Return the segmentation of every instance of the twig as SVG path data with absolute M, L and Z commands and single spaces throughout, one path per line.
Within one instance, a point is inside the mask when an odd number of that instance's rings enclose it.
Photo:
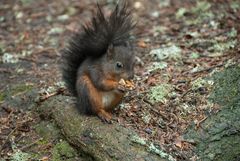
M 187 90 L 187 91 L 183 93 L 181 97 L 183 98 L 184 97 L 190 92 L 193 90 L 191 89 Z
M 8 113 L 10 114 L 8 115 L 12 114 L 13 110 L 13 109 L 8 107 L 2 106 L 2 109 Z
M 21 152 L 22 151 L 32 146 L 41 140 L 43 139 L 41 138 L 39 139 L 38 139 L 35 141 L 27 145 L 20 148 Z
M 3 143 L 0 149 L 0 153 L 1 153 L 4 147 L 12 134 L 16 131 L 18 127 L 16 126 L 8 135 L 6 139 Z
M 12 73 L 13 71 L 9 69 L 4 68 L 0 68 L 0 72 L 3 73 Z
M 196 129 L 199 128 L 201 123 L 207 119 L 206 115 L 205 117 L 196 123 Z
M 42 52 L 46 52 L 55 51 L 53 52 L 57 53 L 56 49 L 51 47 L 47 48 L 45 48 L 39 49 L 34 52 L 34 54 L 41 54 Z
M 146 103 L 150 105 L 150 106 L 154 106 L 153 103 L 152 103 L 148 100 L 144 98 L 142 100 Z
M 42 102 L 46 100 L 51 97 L 56 96 L 54 95 L 58 95 L 62 93 L 63 93 L 64 89 L 63 91 L 63 88 L 59 88 L 57 91 L 50 94 L 45 95 L 39 98 L 40 99 L 36 102 L 38 103 Z

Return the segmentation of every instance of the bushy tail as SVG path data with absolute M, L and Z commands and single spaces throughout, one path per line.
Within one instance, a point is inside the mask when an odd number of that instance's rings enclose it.
M 123 45 L 128 40 L 130 36 L 129 32 L 132 30 L 136 23 L 133 23 L 130 11 L 127 8 L 127 3 L 125 0 L 121 5 L 117 4 L 114 10 L 108 19 L 106 19 L 99 5 L 97 5 L 98 9 L 96 16 L 92 18 L 91 24 L 83 27 L 84 29 L 83 33 L 79 33 L 72 37 L 67 48 L 63 50 L 62 58 L 63 60 L 63 64 L 62 68 L 63 74 L 63 79 L 65 82 L 67 87 L 73 95 L 77 95 L 76 86 L 75 88 L 77 77 L 77 73 L 78 69 L 84 60 L 89 57 L 96 59 L 100 57 L 106 53 L 108 46 L 112 44 L 114 46 L 119 45 Z

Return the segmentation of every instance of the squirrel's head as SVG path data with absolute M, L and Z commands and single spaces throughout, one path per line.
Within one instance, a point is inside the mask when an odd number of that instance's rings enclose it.
M 105 64 L 103 64 L 104 71 L 108 72 L 106 74 L 118 81 L 121 79 L 128 80 L 132 79 L 134 76 L 134 62 L 135 56 L 132 47 L 131 48 L 128 44 L 126 45 L 112 46 L 114 45 L 109 46 L 108 50 L 104 57 L 105 60 L 106 58 Z

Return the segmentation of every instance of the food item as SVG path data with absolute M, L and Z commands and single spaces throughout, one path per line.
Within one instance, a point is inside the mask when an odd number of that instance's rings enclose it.
M 127 80 L 125 81 L 124 79 L 120 79 L 119 84 L 122 86 L 127 90 L 134 90 L 135 88 L 134 82 L 131 80 Z

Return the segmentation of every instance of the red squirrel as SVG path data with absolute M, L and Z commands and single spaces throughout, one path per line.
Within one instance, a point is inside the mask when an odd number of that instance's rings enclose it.
M 63 79 L 65 82 L 67 87 L 72 94 L 77 97 L 77 106 L 80 112 L 86 114 L 95 114 L 103 121 L 110 123 L 112 118 L 111 112 L 121 101 L 125 93 L 125 91 L 119 83 L 120 79 L 129 80 L 133 78 L 134 74 L 134 53 L 130 38 L 130 31 L 136 26 L 132 18 L 131 13 L 127 7 L 127 3 L 125 1 L 122 5 L 117 4 L 114 10 L 108 18 L 105 17 L 99 5 L 97 5 L 98 9 L 96 16 L 92 18 L 91 24 L 83 27 L 83 32 L 78 33 L 72 37 L 67 48 L 65 48 L 62 55 L 63 63 L 62 69 Z

